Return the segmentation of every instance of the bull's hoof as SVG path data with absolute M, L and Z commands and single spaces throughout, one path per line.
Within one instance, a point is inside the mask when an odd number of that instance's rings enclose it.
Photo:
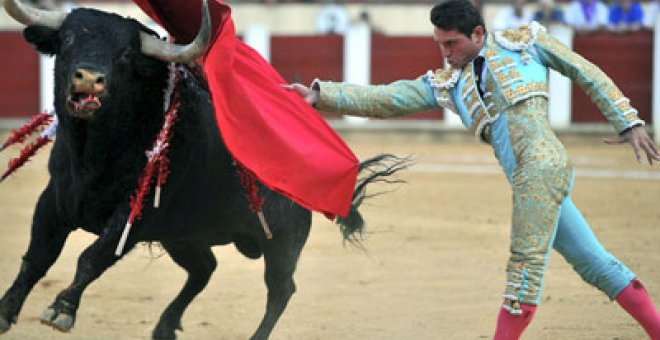
M 64 332 L 68 332 L 72 329 L 75 322 L 75 317 L 71 315 L 62 312 L 58 312 L 52 307 L 50 307 L 44 311 L 41 317 L 41 323 L 50 326 L 59 331 Z
M 5 318 L 0 317 L 0 334 L 2 334 L 6 332 L 10 329 L 11 325 L 11 323 L 4 319 Z
M 176 335 L 168 336 L 159 336 L 155 334 L 152 334 L 152 340 L 176 340 Z
M 175 331 L 177 329 L 183 332 L 183 329 L 181 325 L 180 320 L 176 322 L 172 323 L 164 322 L 162 318 L 152 333 L 152 340 L 175 340 L 177 339 Z M 172 325 L 177 325 L 173 328 Z

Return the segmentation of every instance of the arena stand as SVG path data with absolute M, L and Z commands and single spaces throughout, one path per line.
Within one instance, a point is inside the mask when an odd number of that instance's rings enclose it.
M 370 1 L 344 1 L 346 10 L 353 24 L 346 35 L 323 35 L 314 33 L 314 19 L 323 4 L 303 2 L 283 2 L 275 4 L 265 4 L 257 2 L 232 1 L 237 32 L 266 57 L 287 81 L 309 83 L 316 77 L 330 80 L 377 84 L 416 77 L 440 66 L 441 54 L 431 37 L 430 25 L 428 21 L 429 1 L 416 1 L 404 4 L 379 1 L 376 5 Z M 582 36 L 574 36 L 569 28 L 550 28 L 578 52 L 598 65 L 611 76 L 640 112 L 640 117 L 655 128 L 656 140 L 660 134 L 654 121 L 660 118 L 660 76 L 653 73 L 660 73 L 652 55 L 658 55 L 658 37 L 648 30 L 621 35 L 604 32 Z M 2 11 L 0 15 L 0 45 L 13 47 L 0 49 L 0 71 L 3 75 L 0 85 L 0 116 L 3 127 L 12 127 L 26 118 L 49 106 L 52 101 L 49 84 L 50 62 L 38 56 L 22 38 L 20 25 L 14 22 Z M 577 131 L 611 131 L 606 121 L 582 91 L 566 80 L 551 76 L 551 121 L 556 128 Z M 460 124 L 454 115 L 433 110 L 393 121 L 358 124 L 357 128 L 383 126 L 387 128 L 460 129 Z M 148 19 L 129 1 L 84 1 L 79 4 L 119 13 L 149 23 Z M 484 5 L 483 11 L 487 21 L 502 3 Z M 362 12 L 369 12 L 370 22 L 365 32 L 365 24 L 356 21 Z M 336 116 L 326 115 L 337 126 L 353 126 Z

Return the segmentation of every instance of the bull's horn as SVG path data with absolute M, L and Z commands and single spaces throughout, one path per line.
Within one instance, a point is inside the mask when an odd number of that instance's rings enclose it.
M 42 10 L 23 4 L 18 0 L 4 0 L 4 7 L 8 14 L 17 21 L 26 26 L 39 25 L 56 29 L 60 27 L 60 26 L 68 14 L 62 11 L 52 11 Z
M 201 23 L 199 31 L 197 35 L 193 41 L 187 45 L 179 45 L 168 43 L 146 33 L 141 31 L 141 50 L 143 54 L 168 62 L 176 62 L 185 63 L 193 61 L 202 55 L 210 42 L 211 32 L 211 20 L 207 0 L 202 0 L 202 6 Z

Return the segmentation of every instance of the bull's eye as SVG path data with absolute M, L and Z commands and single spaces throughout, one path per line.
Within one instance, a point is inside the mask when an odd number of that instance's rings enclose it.
M 65 48 L 69 47 L 73 44 L 74 40 L 74 36 L 71 34 L 66 34 L 64 38 L 62 43 L 62 47 Z
M 128 63 L 130 60 L 131 49 L 130 48 L 126 48 L 121 54 L 119 58 L 118 59 L 119 62 L 124 63 Z

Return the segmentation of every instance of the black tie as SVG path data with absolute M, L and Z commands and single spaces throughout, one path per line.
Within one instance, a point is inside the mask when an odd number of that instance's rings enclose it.
M 474 61 L 474 69 L 476 77 L 476 85 L 480 96 L 483 97 L 483 92 L 481 86 L 481 79 L 483 67 L 484 57 L 480 56 L 477 56 Z

